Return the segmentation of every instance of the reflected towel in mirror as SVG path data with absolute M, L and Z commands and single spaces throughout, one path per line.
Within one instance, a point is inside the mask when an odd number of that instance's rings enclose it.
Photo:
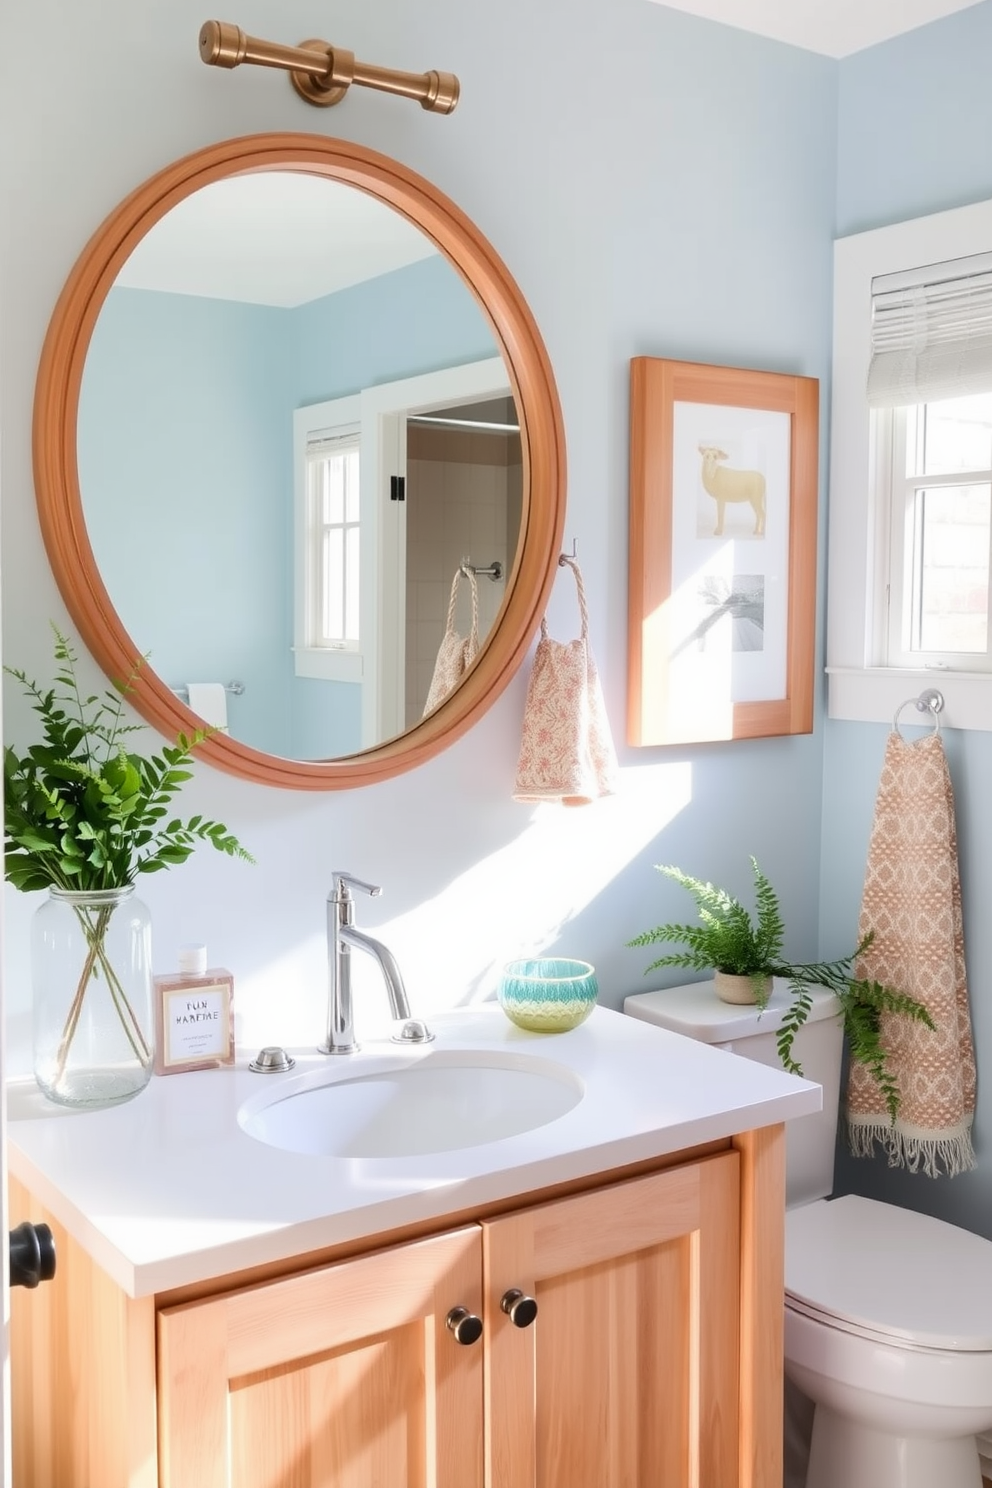
M 437 707 L 457 685 L 477 654 L 479 645 L 479 614 L 477 581 L 474 573 L 462 566 L 454 574 L 444 633 L 438 653 L 423 715 L 425 717 Z M 471 601 L 471 621 L 468 637 L 461 637 L 455 629 L 455 616 L 459 587 L 462 578 L 468 582 Z
M 188 705 L 191 711 L 198 715 L 208 727 L 227 732 L 228 726 L 226 690 L 224 684 L 215 682 L 188 682 L 187 687 Z

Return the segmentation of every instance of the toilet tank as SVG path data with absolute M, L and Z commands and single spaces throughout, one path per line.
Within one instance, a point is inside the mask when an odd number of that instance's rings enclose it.
M 843 1033 L 840 1007 L 834 995 L 825 988 L 812 988 L 813 1005 L 806 1023 L 794 1038 L 793 1057 L 801 1067 L 804 1077 L 821 1085 L 824 1093 L 822 1111 L 790 1120 L 786 1126 L 786 1199 L 789 1207 L 826 1197 L 832 1192 L 840 1086 Z M 710 981 L 628 996 L 624 1003 L 624 1013 L 766 1065 L 781 1068 L 775 1038 L 790 1000 L 785 981 L 777 978 L 766 1009 L 728 1004 L 717 998 Z

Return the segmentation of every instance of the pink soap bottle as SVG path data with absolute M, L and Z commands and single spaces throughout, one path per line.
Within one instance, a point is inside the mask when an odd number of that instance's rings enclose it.
M 156 1029 L 154 1069 L 158 1075 L 213 1068 L 234 1063 L 233 975 L 225 968 L 207 968 L 207 949 L 202 943 L 180 946 L 178 954 L 179 972 L 154 977 Z

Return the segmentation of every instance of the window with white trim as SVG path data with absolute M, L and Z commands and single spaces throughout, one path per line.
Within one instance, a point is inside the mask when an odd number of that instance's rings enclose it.
M 830 716 L 891 722 L 897 705 L 934 683 L 944 692 L 948 725 L 992 730 L 992 618 L 989 611 L 992 570 L 992 201 L 843 238 L 835 246 L 835 302 L 828 565 L 827 662 Z
M 294 669 L 297 676 L 330 681 L 362 683 L 368 646 L 367 617 L 361 606 L 363 548 L 368 514 L 360 502 L 362 454 L 361 400 L 356 394 L 295 410 L 293 416 L 294 464 Z
M 307 524 L 307 605 L 306 644 L 310 647 L 357 651 L 360 645 L 360 489 L 359 485 L 360 431 L 356 430 L 308 440 L 306 452 Z
M 889 569 L 885 591 L 876 598 L 884 607 L 885 663 L 894 667 L 987 671 L 992 669 L 989 642 L 989 593 L 992 481 L 992 253 L 876 278 L 872 286 L 872 353 L 866 388 L 876 452 L 877 498 L 888 504 Z

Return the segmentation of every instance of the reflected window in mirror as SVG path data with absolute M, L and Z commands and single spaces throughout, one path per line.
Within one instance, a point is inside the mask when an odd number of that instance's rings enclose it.
M 370 630 L 361 613 L 363 545 L 361 535 L 361 399 L 357 395 L 296 410 L 293 415 L 295 487 L 294 550 L 294 718 L 290 744 L 295 757 L 318 757 L 324 741 L 333 736 L 337 753 L 357 753 L 362 742 L 362 684 Z
M 359 437 L 357 431 L 309 445 L 307 453 L 309 526 L 309 644 L 327 650 L 356 653 L 360 651 L 359 599 L 360 577 Z

